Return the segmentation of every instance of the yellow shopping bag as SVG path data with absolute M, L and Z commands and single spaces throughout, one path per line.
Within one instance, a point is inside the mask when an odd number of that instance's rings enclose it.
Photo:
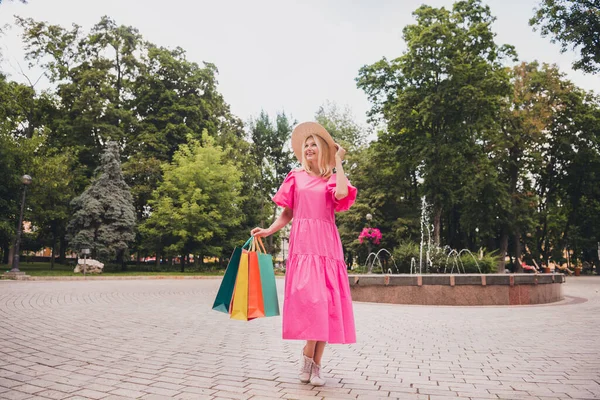
M 239 267 L 235 285 L 231 310 L 231 319 L 235 319 L 247 321 L 248 319 L 248 289 L 249 267 L 249 254 L 247 250 L 243 250 L 241 255 Z

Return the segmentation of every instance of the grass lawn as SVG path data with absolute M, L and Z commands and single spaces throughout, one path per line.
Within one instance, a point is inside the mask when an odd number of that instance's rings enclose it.
M 186 267 L 186 272 L 181 273 L 179 265 L 170 266 L 161 265 L 160 270 L 156 269 L 155 265 L 142 264 L 139 268 L 135 265 L 128 265 L 126 271 L 121 271 L 119 266 L 107 264 L 104 269 L 105 271 L 100 275 L 107 276 L 142 276 L 155 275 L 178 276 L 192 275 L 209 276 L 219 276 L 224 274 L 224 269 L 216 269 L 211 264 L 207 269 L 200 271 L 192 267 Z M 83 273 L 73 273 L 74 265 L 62 264 L 55 263 L 53 270 L 49 262 L 37 262 L 29 263 L 23 260 L 19 265 L 20 270 L 31 276 L 83 276 Z M 1 265 L 0 272 L 8 271 L 12 267 L 8 265 Z M 90 274 L 91 277 L 96 274 Z

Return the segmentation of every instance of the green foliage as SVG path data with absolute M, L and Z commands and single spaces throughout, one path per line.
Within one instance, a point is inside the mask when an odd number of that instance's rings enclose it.
M 477 252 L 472 253 L 464 252 L 459 256 L 457 252 L 451 252 L 446 248 L 433 247 L 430 251 L 431 265 L 426 265 L 426 252 L 427 248 L 425 246 L 423 255 L 424 273 L 496 273 L 499 260 L 497 251 L 488 252 L 481 249 Z M 419 271 L 420 249 L 419 244 L 415 242 L 403 241 L 392 251 L 392 255 L 401 273 L 410 273 L 412 260 L 414 259 L 414 270 Z
M 289 120 L 288 116 L 284 113 L 277 113 L 275 124 L 263 110 L 258 119 L 250 122 L 250 137 L 252 145 L 251 151 L 261 174 L 260 188 L 264 196 L 269 198 L 275 194 L 279 186 L 287 174 L 291 169 L 295 162 L 292 150 L 286 146 L 291 135 L 293 122 Z
M 74 182 L 78 173 L 73 169 L 76 162 L 74 154 L 60 151 L 47 145 L 47 135 L 44 131 L 35 138 L 39 144 L 33 153 L 29 168 L 34 181 L 29 192 L 27 204 L 30 210 L 29 219 L 36 228 L 36 233 L 38 241 L 51 248 L 53 255 L 58 242 L 64 245 L 64 237 L 66 233 L 66 229 L 71 213 L 70 201 L 76 196 Z M 62 255 L 66 249 L 61 249 Z
M 418 269 L 419 263 L 419 244 L 415 242 L 407 241 L 403 241 L 393 250 L 392 255 L 400 273 L 411 273 L 411 264 L 414 258 L 414 268 Z
M 5 76 L 0 73 L 0 171 L 3 171 L 0 175 L 0 245 L 5 261 L 7 261 L 8 249 L 14 242 L 23 189 L 21 182 L 21 176 L 25 174 L 35 176 L 31 166 L 37 149 L 42 143 L 37 128 L 37 123 L 39 115 L 36 109 L 43 103 L 36 98 L 35 93 L 30 87 L 14 82 L 7 81 Z M 29 217 L 29 206 L 25 211 L 25 218 Z M 28 204 L 32 203 L 28 199 Z
M 254 164 L 251 168 L 259 172 L 255 179 L 255 186 L 251 189 L 258 201 L 254 205 L 258 207 L 256 217 L 260 217 L 260 225 L 266 227 L 277 217 L 278 206 L 270 200 L 289 172 L 295 164 L 295 160 L 292 150 L 287 146 L 292 130 L 294 124 L 284 112 L 278 113 L 274 122 L 263 110 L 257 119 L 250 122 L 250 137 L 251 141 L 250 154 Z M 276 248 L 275 243 L 279 243 L 278 234 L 268 238 L 266 244 L 269 251 L 274 252 Z
M 78 157 L 72 170 L 78 171 L 73 182 L 76 191 L 83 191 L 99 162 L 104 143 L 112 140 L 118 142 L 123 156 L 123 172 L 133 194 L 137 220 L 141 222 L 149 202 L 162 179 L 161 163 L 170 162 L 180 145 L 187 143 L 188 137 L 200 140 L 204 129 L 221 145 L 227 147 L 231 158 L 242 165 L 249 152 L 239 152 L 248 145 L 243 140 L 243 126 L 239 119 L 231 115 L 229 107 L 217 89 L 217 67 L 209 63 L 200 66 L 186 58 L 186 53 L 182 48 L 167 49 L 145 41 L 135 27 L 119 25 L 108 17 L 104 17 L 87 32 L 77 25 L 67 28 L 31 19 L 17 18 L 17 23 L 23 30 L 23 38 L 27 60 L 44 68 L 53 86 L 49 93 L 53 101 L 45 103 L 45 123 L 48 128 L 48 145 Z M 140 249 L 139 238 L 135 249 Z
M 409 182 L 419 176 L 424 180 L 419 194 L 425 194 L 434 209 L 434 234 L 436 243 L 440 243 L 443 213 L 457 223 L 456 215 L 460 214 L 460 188 L 470 184 L 482 153 L 478 151 L 478 143 L 485 139 L 484 135 L 490 126 L 494 126 L 504 97 L 509 93 L 510 88 L 507 75 L 502 65 L 503 58 L 515 56 L 511 46 L 500 46 L 495 43 L 491 25 L 494 20 L 488 7 L 477 0 L 456 2 L 451 10 L 422 6 L 414 12 L 417 23 L 404 28 L 403 34 L 408 50 L 401 56 L 391 61 L 385 59 L 361 69 L 357 80 L 359 88 L 363 89 L 374 104 L 370 114 L 372 118 L 382 117 L 388 126 L 388 131 L 385 135 L 386 144 L 402 161 L 397 164 L 396 176 L 401 176 Z
M 497 251 L 491 252 L 483 252 L 483 251 L 478 254 L 473 252 L 473 255 L 467 253 L 463 253 L 460 258 L 460 262 L 461 270 L 467 273 L 480 273 L 488 274 L 497 272 L 497 268 L 499 261 Z
M 175 154 L 172 163 L 163 165 L 164 177 L 149 203 L 152 209 L 150 217 L 143 222 L 140 228 L 147 248 L 169 256 L 196 254 L 203 256 L 220 256 L 229 232 L 239 225 L 242 220 L 240 209 L 240 194 L 242 173 L 236 165 L 227 159 L 224 152 L 205 131 L 201 142 L 190 137 L 188 144 L 183 144 Z
M 600 7 L 596 1 L 567 0 L 542 0 L 534 15 L 530 20 L 530 25 L 540 29 L 542 36 L 550 36 L 552 43 L 560 43 L 562 52 L 566 52 L 569 48 L 580 51 L 580 58 L 573 63 L 573 68 L 596 74 L 600 69 L 600 49 L 597 35 L 600 31 Z
M 329 101 L 320 106 L 315 116 L 315 120 L 324 127 L 330 133 L 334 140 L 348 151 L 352 152 L 365 145 L 367 132 L 355 122 L 350 108 L 346 106 L 342 109 L 336 104 Z
M 93 256 L 106 261 L 113 260 L 116 255 L 121 261 L 129 244 L 134 240 L 135 214 L 132 197 L 128 186 L 124 181 L 120 166 L 118 143 L 109 141 L 101 158 L 101 165 L 97 171 L 98 175 L 84 192 L 71 202 L 74 212 L 68 228 L 71 247 L 75 249 L 88 248 L 92 249 Z

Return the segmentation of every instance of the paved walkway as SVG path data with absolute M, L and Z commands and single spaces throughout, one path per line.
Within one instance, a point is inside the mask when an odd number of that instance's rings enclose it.
M 565 286 L 566 300 L 556 305 L 504 307 L 444 307 L 391 305 L 355 303 L 359 343 L 349 346 L 328 346 L 324 359 L 327 387 L 318 388 L 296 382 L 296 372 L 301 346 L 299 342 L 281 341 L 281 318 L 271 318 L 245 322 L 228 320 L 227 315 L 209 310 L 220 280 L 85 281 L 65 282 L 0 282 L 0 398 L 5 399 L 193 399 L 325 398 L 476 399 L 600 399 L 600 277 L 569 278 Z

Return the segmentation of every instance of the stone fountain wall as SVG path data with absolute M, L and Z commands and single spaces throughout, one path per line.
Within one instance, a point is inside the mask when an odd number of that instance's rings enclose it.
M 389 303 L 399 304 L 442 305 L 467 306 L 486 305 L 516 305 L 539 304 L 556 302 L 564 299 L 562 285 L 565 281 L 565 276 L 560 274 L 429 274 L 427 275 L 349 275 L 349 279 L 353 301 Z

